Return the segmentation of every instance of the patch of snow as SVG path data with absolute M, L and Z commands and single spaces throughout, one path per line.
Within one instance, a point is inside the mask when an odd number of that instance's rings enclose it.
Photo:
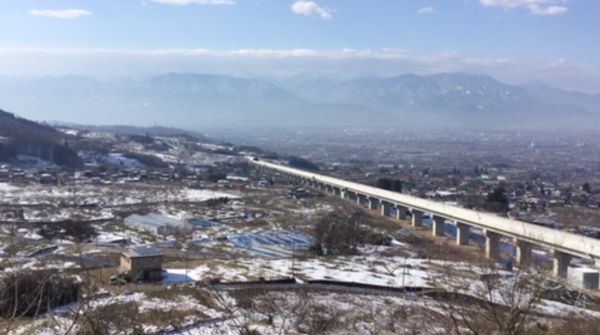
M 13 186 L 7 183 L 3 183 L 5 182 L 1 183 L 0 184 L 0 192 L 13 192 L 18 190 L 19 188 Z
M 225 264 L 216 268 L 212 268 L 206 265 L 188 269 L 166 269 L 166 275 L 165 282 L 184 282 L 190 280 L 194 281 L 215 278 L 219 278 L 224 281 L 236 281 L 253 280 L 260 277 L 269 279 L 288 277 L 294 272 L 295 276 L 302 280 L 320 280 L 325 279 L 385 286 L 401 286 L 430 287 L 429 278 L 433 271 L 426 268 L 425 259 L 387 258 L 384 263 L 379 257 L 370 256 L 366 257 L 360 256 L 354 257 L 341 257 L 334 259 L 267 259 L 237 260 L 234 266 L 229 267 Z M 294 263 L 295 270 L 290 269 Z

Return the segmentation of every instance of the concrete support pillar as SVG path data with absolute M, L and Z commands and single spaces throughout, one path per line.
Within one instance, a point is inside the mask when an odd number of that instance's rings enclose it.
M 411 221 L 411 225 L 414 227 L 421 226 L 422 224 L 422 218 L 423 212 L 416 210 L 413 209 L 411 212 L 412 216 Z
M 488 230 L 484 230 L 484 235 L 486 239 L 485 244 L 485 254 L 486 258 L 491 259 L 498 259 L 500 256 L 500 235 L 494 232 Z
M 382 216 L 388 216 L 390 213 L 391 209 L 391 205 L 392 204 L 382 201 L 380 203 L 380 212 Z
M 571 260 L 573 256 L 557 250 L 553 250 L 553 272 L 554 276 L 565 279 L 567 277 L 568 267 Z
M 378 208 L 378 203 L 379 205 L 380 200 L 376 198 L 369 197 L 368 200 L 368 207 L 370 210 L 374 210 Z
M 445 218 L 437 216 L 433 216 L 432 227 L 432 235 L 435 236 L 443 236 L 444 234 L 444 226 Z
M 516 263 L 522 266 L 530 266 L 532 259 L 532 251 L 533 245 L 530 243 L 519 239 L 515 239 L 514 241 L 516 249 L 515 257 Z
M 401 220 L 406 220 L 407 214 L 407 208 L 399 205 L 396 205 L 396 219 Z
M 341 190 L 340 195 L 341 198 L 343 199 L 347 199 L 348 197 L 348 192 L 344 190 Z
M 335 193 L 334 192 L 334 191 L 333 187 L 329 185 L 325 185 L 326 192 L 329 194 Z
M 456 244 L 459 245 L 468 245 L 469 241 L 470 226 L 467 225 L 459 222 L 457 222 L 456 225 Z
M 356 194 L 356 204 L 360 206 L 360 204 L 361 206 L 363 202 L 362 200 L 363 196 L 357 193 Z

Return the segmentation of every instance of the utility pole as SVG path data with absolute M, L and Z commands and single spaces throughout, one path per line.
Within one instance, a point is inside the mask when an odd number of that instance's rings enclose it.
M 408 291 L 406 287 L 405 279 L 407 274 L 408 274 L 407 263 L 406 265 L 407 259 L 406 257 L 403 258 L 402 273 L 402 288 L 404 289 L 404 293 L 403 297 L 406 301 L 406 296 L 408 295 Z M 412 299 L 412 296 L 410 296 L 409 299 Z
M 182 250 L 185 254 L 185 281 L 186 283 L 189 282 L 188 269 L 188 246 L 185 244 L 184 243 Z
M 186 273 L 185 271 L 186 278 L 186 282 L 190 281 L 189 280 L 188 271 L 188 250 L 186 247 L 185 252 L 185 265 Z
M 296 267 L 295 260 L 296 257 L 295 252 L 296 248 L 296 244 L 294 239 L 292 239 L 292 260 L 291 273 L 291 277 L 294 278 L 295 278 L 295 265 Z M 293 232 L 297 231 L 296 230 L 296 226 L 293 226 Z

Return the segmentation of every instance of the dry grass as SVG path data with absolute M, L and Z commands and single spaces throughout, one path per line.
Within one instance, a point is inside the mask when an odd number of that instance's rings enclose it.
M 146 295 L 150 298 L 155 298 L 167 300 L 173 300 L 181 296 L 188 296 L 193 298 L 200 304 L 207 307 L 218 311 L 222 311 L 222 307 L 214 301 L 213 297 L 209 291 L 203 288 L 192 286 L 185 285 L 173 287 L 169 289 L 165 288 L 162 290 L 158 290 L 151 292 L 147 292 Z

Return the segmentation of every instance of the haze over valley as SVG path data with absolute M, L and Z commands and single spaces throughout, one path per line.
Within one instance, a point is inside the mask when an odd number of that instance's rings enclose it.
M 67 76 L 32 78 L 0 77 L 0 97 L 4 109 L 36 119 L 42 109 L 45 121 L 91 124 L 124 124 L 148 126 L 156 125 L 173 126 L 195 130 L 215 128 L 237 128 L 273 126 L 294 127 L 381 127 L 393 122 L 420 129 L 435 128 L 467 129 L 472 128 L 517 129 L 594 129 L 600 125 L 600 95 L 557 89 L 536 81 L 522 85 L 510 85 L 502 83 L 489 76 L 452 73 L 424 76 L 407 74 L 386 78 L 363 78 L 346 80 L 297 76 L 260 79 L 186 73 L 172 73 L 141 79 L 102 81 L 87 77 Z

